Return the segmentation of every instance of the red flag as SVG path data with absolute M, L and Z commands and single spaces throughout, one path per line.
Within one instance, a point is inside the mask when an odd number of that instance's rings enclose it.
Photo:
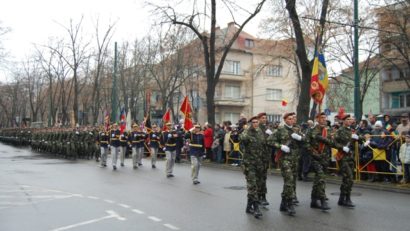
M 170 109 L 169 108 L 165 114 L 164 114 L 162 118 L 163 122 L 163 131 L 166 131 L 167 130 L 166 126 L 166 122 L 167 123 L 171 121 Z
M 120 118 L 120 134 L 124 134 L 123 133 L 126 127 L 126 117 L 125 108 L 122 108 Z
M 190 104 L 188 98 L 188 96 L 186 96 L 181 106 L 180 110 L 184 115 L 185 116 L 184 121 L 184 128 L 186 131 L 192 128 L 193 126 L 191 112 L 192 112 Z

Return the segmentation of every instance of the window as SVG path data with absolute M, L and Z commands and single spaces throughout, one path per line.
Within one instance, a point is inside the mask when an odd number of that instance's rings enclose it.
M 223 67 L 223 73 L 228 74 L 239 75 L 240 73 L 240 62 L 238 61 L 226 60 Z
M 276 122 L 276 121 L 280 122 L 282 117 L 280 114 L 267 114 L 267 120 L 270 122 Z
M 406 96 L 406 107 L 410 107 L 410 93 L 407 93 Z
M 266 100 L 276 100 L 274 101 L 282 100 L 282 90 L 280 89 L 266 89 Z
M 230 84 L 226 85 L 225 84 L 224 95 L 227 98 L 236 98 L 236 99 L 240 98 L 240 86 L 236 85 L 228 85 Z
M 282 76 L 282 66 L 280 65 L 272 65 L 268 66 L 267 72 L 267 76 L 278 77 Z
M 391 96 L 391 108 L 401 108 L 410 107 L 410 93 L 392 93 Z
M 224 121 L 231 121 L 233 125 L 234 124 L 237 123 L 239 119 L 239 113 L 229 112 L 225 112 L 224 115 Z
M 250 39 L 245 39 L 245 47 L 249 48 L 253 48 L 254 46 L 254 40 Z

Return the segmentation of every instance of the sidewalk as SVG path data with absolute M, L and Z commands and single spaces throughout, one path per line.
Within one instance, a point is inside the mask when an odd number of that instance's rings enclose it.
M 379 190 L 393 192 L 408 194 L 410 194 L 410 184 L 399 184 L 379 182 L 356 181 L 355 180 L 353 188 L 354 187 L 356 187 L 368 189 Z M 202 162 L 202 165 L 205 166 L 215 168 L 219 168 L 229 170 L 238 171 L 242 171 L 242 167 L 233 166 L 226 164 L 219 164 L 211 162 Z M 341 184 L 341 178 L 337 176 L 335 176 L 327 175 L 326 180 L 327 183 L 334 184 Z M 280 170 L 276 169 L 272 169 L 270 170 L 269 170 L 271 175 L 281 176 L 280 175 Z M 309 178 L 313 180 L 313 177 L 310 173 Z

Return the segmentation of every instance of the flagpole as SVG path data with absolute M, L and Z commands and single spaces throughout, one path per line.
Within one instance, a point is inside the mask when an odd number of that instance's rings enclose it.
M 322 37 L 323 37 L 327 11 L 323 9 L 327 9 L 328 8 L 329 0 L 324 0 L 322 5 L 322 9 L 320 19 L 319 21 L 320 27 L 319 27 L 316 39 L 315 48 L 315 56 L 318 49 L 319 43 L 321 46 L 322 41 Z M 316 102 L 313 102 L 313 103 L 310 115 L 310 119 L 313 120 L 314 120 L 316 114 L 316 110 L 317 106 Z M 321 105 L 319 105 L 319 114 L 321 111 Z

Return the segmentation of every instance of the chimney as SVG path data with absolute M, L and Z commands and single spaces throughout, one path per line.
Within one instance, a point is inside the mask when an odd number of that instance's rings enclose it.
M 229 22 L 228 24 L 228 28 L 231 27 L 235 26 L 235 22 Z

